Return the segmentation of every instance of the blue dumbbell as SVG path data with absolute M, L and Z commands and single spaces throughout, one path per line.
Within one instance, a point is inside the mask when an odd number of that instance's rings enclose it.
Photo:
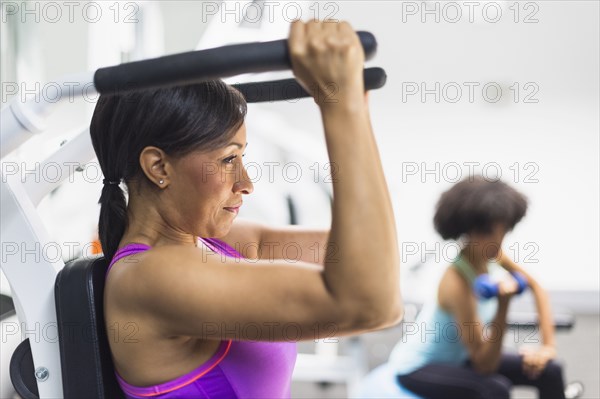
M 482 274 L 476 278 L 473 284 L 473 288 L 476 295 L 482 298 L 488 299 L 498 295 L 498 283 L 491 280 L 489 274 Z M 517 294 L 520 294 L 528 287 L 526 278 L 521 273 L 517 272 L 511 272 L 511 274 L 518 284 L 518 289 Z

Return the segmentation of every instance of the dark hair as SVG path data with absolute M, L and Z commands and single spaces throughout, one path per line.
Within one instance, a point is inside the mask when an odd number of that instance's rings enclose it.
M 247 112 L 246 102 L 241 93 L 220 80 L 216 80 L 186 86 L 152 89 L 113 95 L 100 95 L 95 108 L 90 127 L 92 143 L 105 179 L 111 181 L 122 181 L 129 187 L 129 182 L 138 181 L 136 188 L 146 179 L 138 159 L 146 146 L 156 146 L 172 157 L 180 157 L 197 150 L 210 151 L 225 146 L 243 123 Z M 98 228 L 99 237 L 105 257 L 109 260 L 114 256 L 128 223 L 124 191 L 116 184 L 105 184 L 98 202 L 101 206 Z
M 494 224 L 501 223 L 510 231 L 525 215 L 527 208 L 527 198 L 517 191 L 500 180 L 489 181 L 480 176 L 472 176 L 456 184 L 442 195 L 437 204 L 434 219 L 434 226 L 437 232 L 445 239 L 457 239 L 464 234 L 476 231 L 484 233 L 491 232 Z

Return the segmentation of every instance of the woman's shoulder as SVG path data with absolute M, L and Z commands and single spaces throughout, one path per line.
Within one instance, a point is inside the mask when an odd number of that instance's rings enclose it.
M 457 268 L 452 262 L 446 268 L 441 277 L 439 284 L 445 288 L 451 291 L 459 290 L 463 291 L 469 287 L 468 283 L 461 272 Z
M 120 302 L 135 301 L 137 296 L 145 294 L 144 293 L 150 279 L 164 279 L 168 273 L 178 273 L 176 265 L 183 266 L 184 261 L 179 263 L 177 259 L 197 257 L 199 262 L 203 257 L 199 249 L 192 246 L 172 245 L 165 245 L 153 247 L 147 244 L 131 243 L 120 248 L 112 259 L 106 274 L 106 291 L 114 297 L 119 297 Z
M 443 310 L 448 311 L 457 303 L 463 303 L 469 299 L 471 291 L 470 287 L 465 279 L 460 272 L 451 263 L 446 269 L 440 280 L 438 290 L 438 304 Z

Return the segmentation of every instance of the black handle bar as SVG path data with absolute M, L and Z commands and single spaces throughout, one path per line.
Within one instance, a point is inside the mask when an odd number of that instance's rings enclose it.
M 231 85 L 241 92 L 244 96 L 247 103 L 268 102 L 280 101 L 308 97 L 312 96 L 302 88 L 296 79 L 285 79 L 281 80 L 236 84 Z M 367 90 L 371 90 L 380 88 L 384 86 L 387 78 L 385 71 L 382 68 L 376 67 L 364 69 L 363 75 L 365 88 Z M 333 85 L 330 91 L 324 94 L 324 101 L 336 101 L 336 89 Z
M 287 38 L 268 42 L 257 42 L 238 44 L 165 56 L 152 59 L 132 62 L 98 69 L 94 76 L 94 84 L 97 91 L 101 94 L 114 94 L 139 89 L 177 85 L 182 85 L 234 76 L 246 73 L 256 73 L 291 69 Z M 367 59 L 371 58 L 376 53 L 377 43 L 374 36 L 369 32 L 357 31 Z

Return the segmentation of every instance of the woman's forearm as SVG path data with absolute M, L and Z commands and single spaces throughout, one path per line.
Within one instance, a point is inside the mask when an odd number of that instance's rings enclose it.
M 326 257 L 324 278 L 332 294 L 348 309 L 358 309 L 362 314 L 377 320 L 386 319 L 391 314 L 400 313 L 399 270 L 399 256 L 394 216 L 388 190 L 370 122 L 366 104 L 348 104 L 341 102 L 321 111 L 330 161 L 332 165 L 333 191 L 332 227 L 329 238 L 330 248 L 338 252 Z
M 554 324 L 550 303 L 549 297 L 546 292 L 539 284 L 535 283 L 530 286 L 533 293 L 538 311 L 538 322 L 542 339 L 542 344 L 545 346 L 555 347 Z
M 517 271 L 526 276 L 530 288 L 534 296 L 538 313 L 538 321 L 543 345 L 554 347 L 555 345 L 554 332 L 554 325 L 549 298 L 546 292 L 538 282 L 528 273 L 511 259 L 500 249 L 499 255 L 500 259 L 499 263 L 506 269 L 509 271 Z
M 484 337 L 483 344 L 477 358 L 474 362 L 478 370 L 483 373 L 493 373 L 497 368 L 501 357 L 504 333 L 506 329 L 506 322 L 509 304 L 509 299 L 505 298 L 498 301 L 498 308 L 495 317 L 492 322 L 491 327 L 487 326 L 487 332 L 484 332 Z

